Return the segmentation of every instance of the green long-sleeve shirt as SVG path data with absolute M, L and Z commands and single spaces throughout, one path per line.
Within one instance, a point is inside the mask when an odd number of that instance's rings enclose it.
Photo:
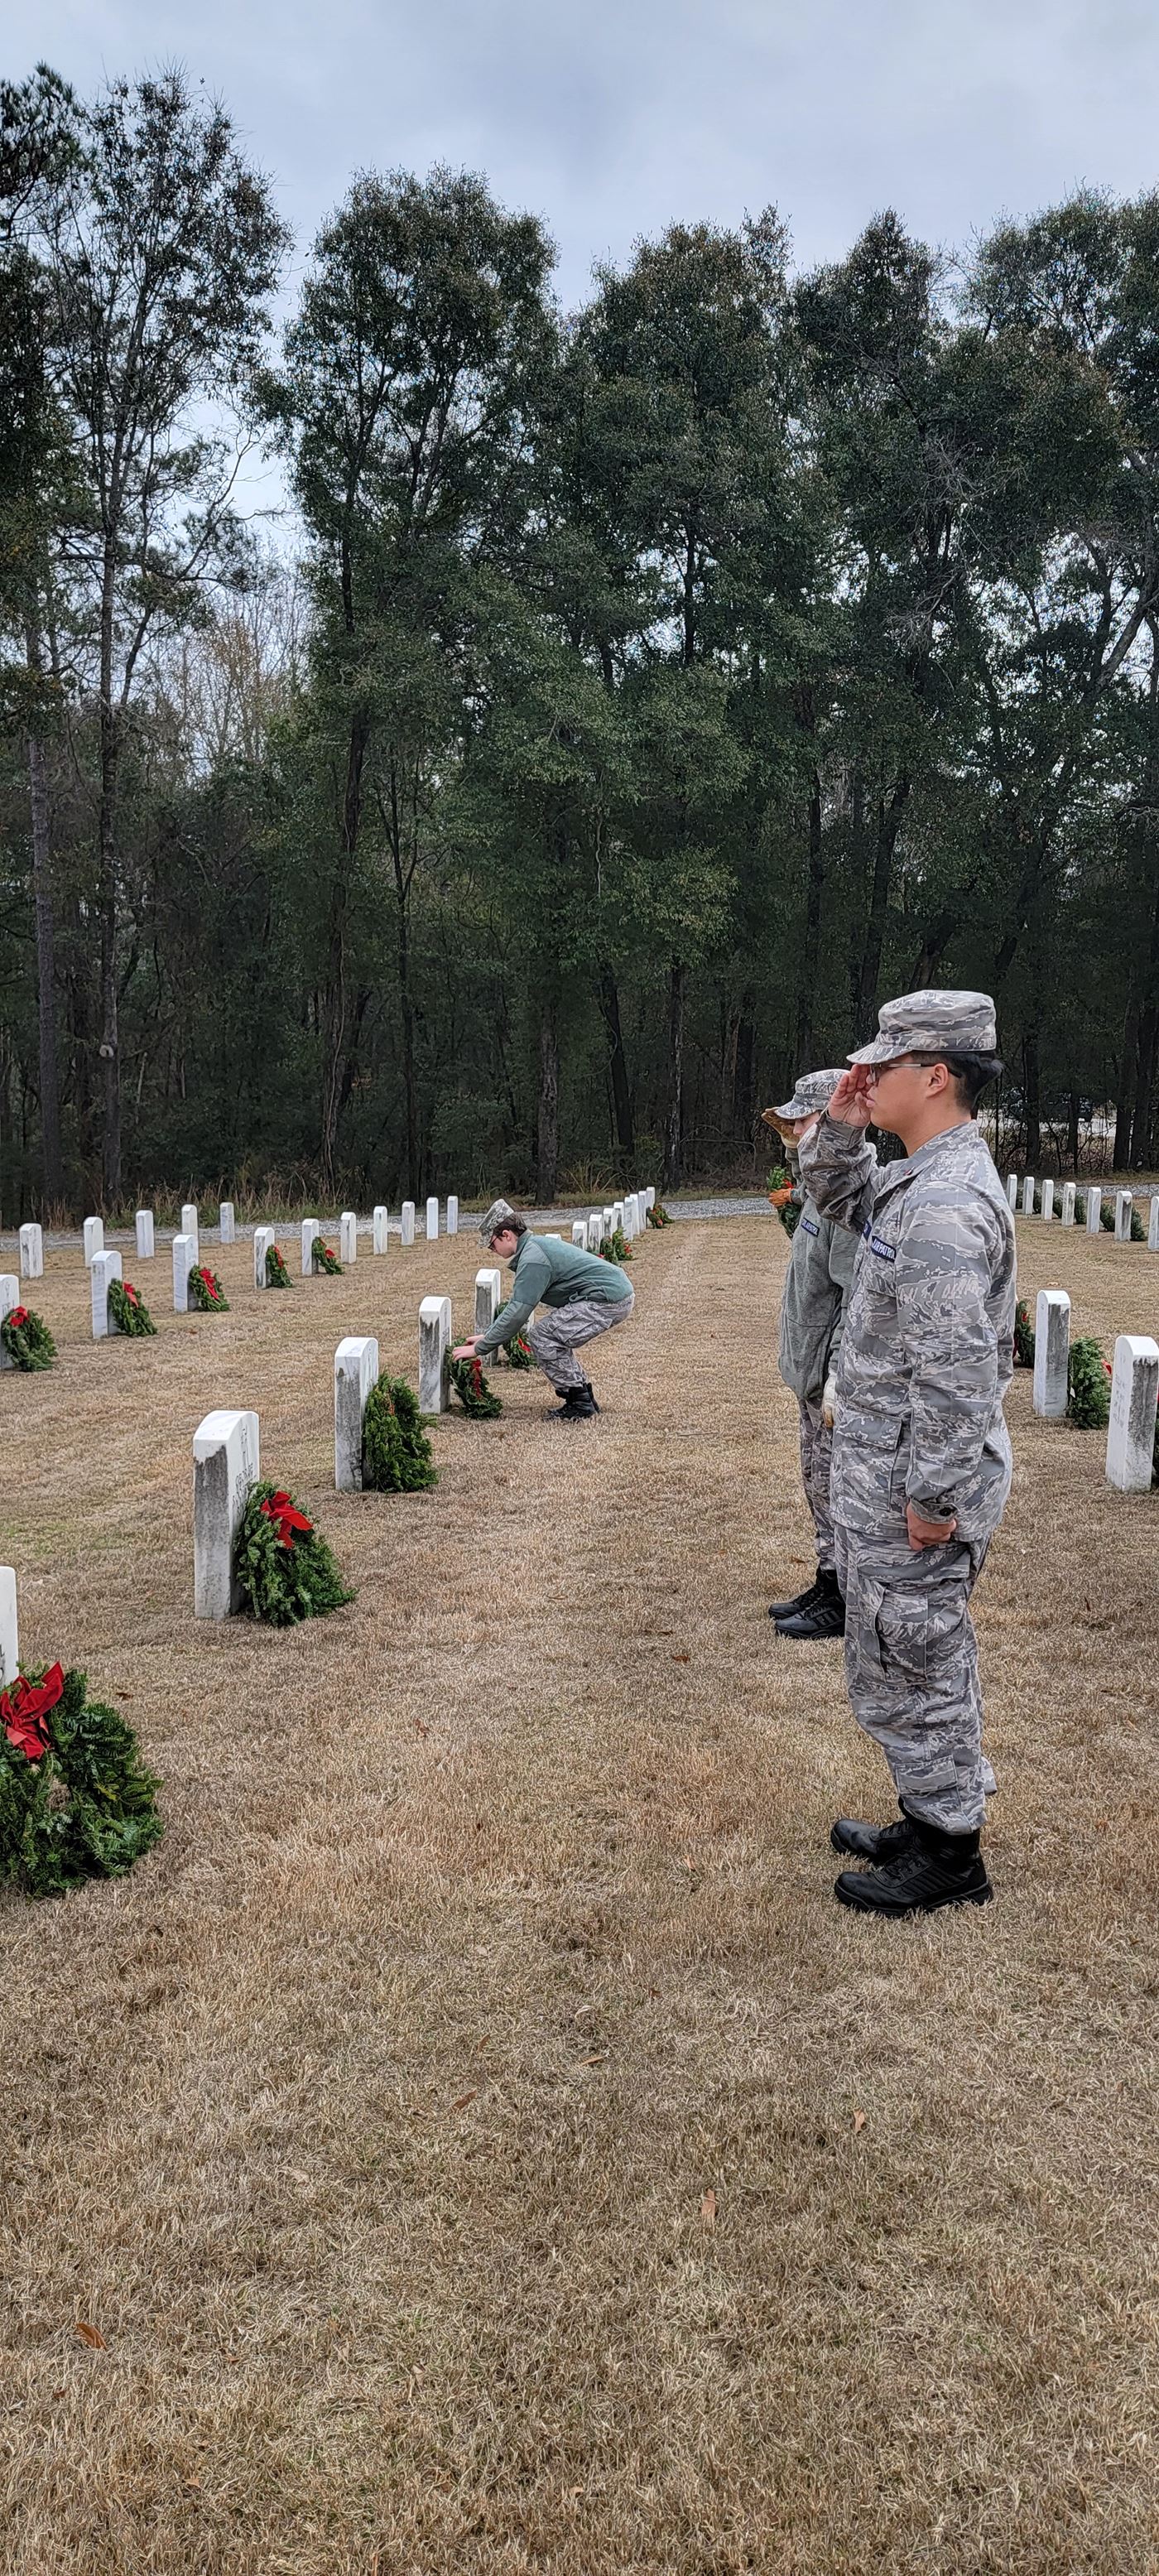
M 522 1331 L 540 1303 L 557 1308 L 582 1299 L 615 1304 L 633 1295 L 632 1284 L 621 1267 L 568 1242 L 524 1233 L 509 1264 L 515 1278 L 512 1294 L 500 1317 L 476 1340 L 475 1348 L 480 1357 L 493 1352 Z

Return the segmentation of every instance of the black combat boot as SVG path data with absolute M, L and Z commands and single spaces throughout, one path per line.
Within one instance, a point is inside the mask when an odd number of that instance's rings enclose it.
M 885 1826 L 876 1826 L 864 1820 L 840 1818 L 833 1823 L 830 1838 L 832 1847 L 839 1852 L 851 1854 L 876 1866 L 891 1864 L 914 1840 L 915 1824 L 902 1807 L 899 1821 Z
M 564 1403 L 557 1409 L 555 1417 L 562 1421 L 573 1421 L 595 1417 L 599 1410 L 591 1385 L 586 1380 L 581 1388 L 566 1389 Z
M 768 1616 L 777 1622 L 811 1608 L 820 1596 L 820 1577 L 799 1594 L 790 1599 L 770 1605 Z
M 859 1910 L 893 1918 L 961 1903 L 980 1905 L 992 1899 L 993 1891 L 980 1850 L 980 1832 L 949 1834 L 921 1819 L 913 1818 L 913 1837 L 890 1864 L 861 1872 L 843 1871 L 833 1888 L 838 1901 Z
M 845 1602 L 840 1590 L 836 1571 L 822 1568 L 818 1575 L 813 1602 L 808 1608 L 803 1608 L 776 1622 L 778 1636 L 809 1641 L 841 1638 L 845 1632 Z

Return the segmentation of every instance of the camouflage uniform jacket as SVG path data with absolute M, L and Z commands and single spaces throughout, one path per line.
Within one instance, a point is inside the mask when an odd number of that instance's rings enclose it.
M 977 1123 L 970 1119 L 937 1136 L 907 1158 L 880 1167 L 863 1133 L 824 1116 L 801 1144 L 801 1165 L 817 1208 L 861 1236 L 837 1373 L 838 1421 L 833 1464 L 834 1514 L 855 1532 L 903 1533 L 906 1503 L 930 1520 L 957 1514 L 959 1540 L 982 1543 L 992 1534 L 1010 1483 L 1010 1447 L 1001 1405 L 1012 1374 L 1016 1281 L 1014 1225 L 1001 1182 Z
M 857 1259 L 858 1244 L 845 1227 L 820 1214 L 806 1188 L 793 1190 L 801 1215 L 792 1239 L 790 1262 L 782 1294 L 778 1362 L 781 1379 L 800 1400 L 820 1398 L 827 1375 L 835 1365 L 842 1336 L 846 1303 Z

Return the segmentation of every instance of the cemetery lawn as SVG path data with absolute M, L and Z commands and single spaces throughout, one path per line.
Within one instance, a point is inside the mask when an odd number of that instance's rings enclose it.
M 1159 2564 L 1155 2466 L 1157 1917 L 1155 1571 L 1159 1500 L 1108 1493 L 1101 1436 L 1033 1422 L 1027 1373 L 1012 1388 L 1016 1494 L 976 1599 L 999 1795 L 989 1838 L 994 1906 L 894 1928 L 856 1920 L 832 1902 L 831 1816 L 890 1813 L 877 1758 L 848 1717 L 839 1649 L 778 1644 L 764 1608 L 810 1576 L 792 1405 L 772 1359 L 784 1237 L 771 1219 L 677 1225 L 636 1249 L 637 1320 L 596 1345 L 597 1423 L 550 1423 L 543 1379 L 495 1371 L 504 1420 L 438 1424 L 436 1493 L 338 1498 L 332 1489 L 332 1358 L 342 1333 L 377 1330 L 384 1365 L 414 1377 L 419 1296 L 449 1289 L 461 1330 L 480 1253 L 472 1235 L 403 1253 L 258 1297 L 248 1241 L 219 1254 L 228 1315 L 171 1316 L 168 1254 L 125 1269 L 152 1301 L 159 1339 L 92 1345 L 80 1253 L 50 1253 L 35 1297 L 62 1351 L 54 1373 L 0 1379 L 5 1471 L 0 1557 L 17 1564 L 25 1660 L 77 1662 L 133 1722 L 162 1781 L 166 1840 L 127 1880 L 35 1906 L 1 1896 L 5 2170 L 0 2558 L 9 2576 L 740 2576 L 1119 2575 Z M 190 1436 L 214 1404 L 259 1409 L 263 1466 L 316 1516 L 359 1598 L 297 1633 L 192 1622 Z M 1019 1223 L 1023 1292 L 1067 1286 L 1079 1331 L 1155 1330 L 1159 1263 L 1144 1250 Z

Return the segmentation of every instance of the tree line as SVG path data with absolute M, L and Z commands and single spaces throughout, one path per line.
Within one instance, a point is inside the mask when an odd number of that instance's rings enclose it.
M 797 276 L 775 211 L 730 230 L 690 221 L 596 273 L 581 311 L 558 309 L 548 235 L 468 172 L 362 174 L 318 236 L 284 328 L 269 319 L 291 249 L 268 180 L 247 161 L 227 112 L 181 74 L 114 83 L 86 103 L 48 69 L 0 91 L 0 1128 L 5 1217 L 192 1189 L 389 1196 L 504 1185 L 550 1199 L 649 1166 L 664 1183 L 752 1169 L 758 1107 L 869 1034 L 887 994 L 938 981 L 986 987 L 998 998 L 1004 1132 L 1035 1167 L 1075 1168 L 1091 1107 L 1113 1102 L 1117 1167 L 1155 1163 L 1159 1045 L 1159 195 L 1121 203 L 1097 191 L 991 233 L 957 261 L 933 253 L 883 213 L 840 262 Z M 280 458 L 295 521 L 271 543 L 242 504 L 254 445 Z

